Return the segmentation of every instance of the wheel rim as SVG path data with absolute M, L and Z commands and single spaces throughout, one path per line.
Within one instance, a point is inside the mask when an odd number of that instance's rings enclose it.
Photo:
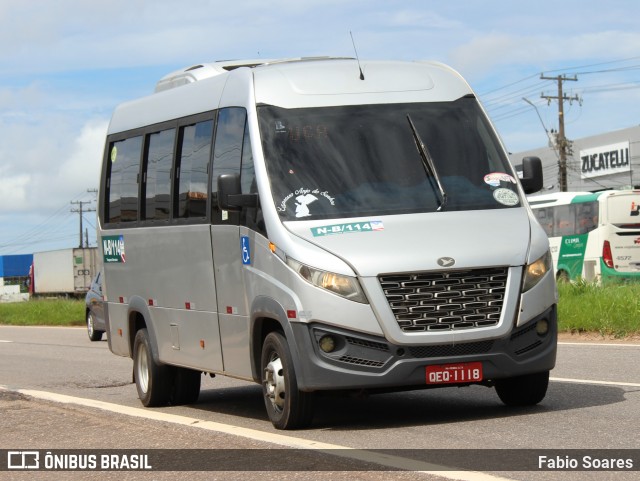
M 137 365 L 137 376 L 136 378 L 140 389 L 145 393 L 148 391 L 149 376 L 148 361 L 148 355 L 147 350 L 144 344 L 140 344 L 138 348 Z
M 92 313 L 87 316 L 87 325 L 89 336 L 93 336 L 94 332 L 94 326 Z
M 278 412 L 282 412 L 284 408 L 286 391 L 285 386 L 285 379 L 281 360 L 276 353 L 272 353 L 271 360 L 265 368 L 264 377 L 264 382 L 266 390 L 265 394 L 271 403 L 272 407 Z

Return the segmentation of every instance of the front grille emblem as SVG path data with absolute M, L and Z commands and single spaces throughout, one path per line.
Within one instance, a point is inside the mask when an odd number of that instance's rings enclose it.
M 451 257 L 442 257 L 437 260 L 438 265 L 442 267 L 452 267 L 455 263 L 455 259 Z

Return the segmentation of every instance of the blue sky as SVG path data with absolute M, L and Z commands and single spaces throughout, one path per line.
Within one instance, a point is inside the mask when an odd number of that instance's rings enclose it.
M 170 71 L 198 63 L 224 59 L 294 57 L 320 55 L 353 56 L 351 30 L 361 59 L 437 60 L 453 66 L 471 83 L 510 151 L 515 152 L 546 146 L 547 139 L 536 110 L 521 98 L 525 97 L 536 106 L 546 128 L 557 128 L 557 103 L 547 104 L 540 94 L 557 95 L 556 82 L 540 80 L 540 75 L 577 75 L 578 81 L 564 83 L 567 96 L 582 96 L 582 103 L 565 104 L 566 136 L 572 140 L 637 125 L 640 102 L 640 4 L 637 0 L 516 2 L 512 0 L 392 1 L 368 0 L 243 1 L 195 0 L 111 0 L 107 2 L 78 0 L 0 0 L 0 255 L 26 253 L 78 246 L 79 217 L 70 201 L 92 202 L 85 207 L 95 208 L 95 194 L 87 191 L 97 188 L 104 136 L 111 112 L 117 103 L 151 93 L 157 80 Z M 95 212 L 84 216 L 91 244 L 95 245 Z

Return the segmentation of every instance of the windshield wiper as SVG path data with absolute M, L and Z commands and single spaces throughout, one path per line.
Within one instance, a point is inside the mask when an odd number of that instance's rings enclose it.
M 420 137 L 412 120 L 409 114 L 407 115 L 407 119 L 411 128 L 416 146 L 422 160 L 423 165 L 427 174 L 431 176 L 435 180 L 440 196 L 440 203 L 437 210 L 440 211 L 445 205 L 447 201 L 447 195 L 444 189 L 439 175 L 436 169 L 431 156 L 426 146 Z

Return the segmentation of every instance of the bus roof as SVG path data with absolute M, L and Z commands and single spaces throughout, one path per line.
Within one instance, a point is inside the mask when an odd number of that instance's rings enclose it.
M 597 200 L 615 196 L 620 196 L 627 195 L 631 193 L 640 193 L 640 191 L 634 190 L 608 190 L 596 192 L 559 192 L 547 194 L 531 196 L 527 198 L 529 203 L 532 208 L 571 204 L 586 202 L 592 202 Z
M 323 61 L 306 61 L 279 63 L 262 66 L 254 70 L 256 102 L 289 108 L 365 104 L 452 101 L 473 93 L 466 81 L 450 67 L 434 62 L 378 61 L 359 61 L 352 59 L 332 59 Z M 362 70 L 364 80 L 359 76 Z
M 223 91 L 232 90 L 236 93 L 235 106 L 249 106 L 248 103 L 275 105 L 286 108 L 316 107 L 389 103 L 432 102 L 452 101 L 467 95 L 473 95 L 471 88 L 459 74 L 448 66 L 436 62 L 378 61 L 358 61 L 354 59 L 322 57 L 274 60 L 248 60 L 202 64 L 168 74 L 158 81 L 155 94 L 119 105 L 114 112 L 109 129 L 109 134 L 125 131 L 227 106 L 220 103 Z M 245 99 L 237 104 L 238 98 Z M 360 76 L 362 70 L 364 81 Z

